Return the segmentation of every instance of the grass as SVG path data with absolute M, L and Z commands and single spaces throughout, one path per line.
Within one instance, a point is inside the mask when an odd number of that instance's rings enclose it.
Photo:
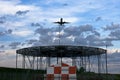
M 42 76 L 46 73 L 45 70 L 34 70 L 28 69 L 24 69 L 16 68 L 18 69 L 14 68 L 8 68 L 0 67 L 0 80 L 36 80 L 34 78 L 38 75 L 40 74 Z
M 0 67 L 0 80 L 43 80 L 44 78 L 44 74 L 46 74 L 46 71 L 44 70 L 38 70 L 24 69 L 16 68 L 18 69 L 14 68 L 10 68 Z M 85 72 L 81 73 L 77 72 L 77 80 L 120 80 L 120 74 L 106 74 L 108 75 L 104 74 L 100 74 L 100 75 L 93 72 Z

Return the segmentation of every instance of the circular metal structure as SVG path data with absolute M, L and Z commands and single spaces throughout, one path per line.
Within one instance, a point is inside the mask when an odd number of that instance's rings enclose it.
M 85 57 L 89 56 L 98 55 L 105 54 L 106 52 L 106 50 L 101 48 L 92 47 L 84 46 L 80 46 L 66 45 L 54 45 L 52 46 L 44 46 L 30 47 L 17 50 L 17 54 L 19 54 L 27 56 L 42 57 L 40 56 L 45 57 L 83 57 L 81 56 Z
M 42 68 L 47 69 L 51 64 L 52 63 L 57 63 L 55 64 L 61 63 L 65 60 L 62 61 L 62 59 L 66 58 L 67 61 L 67 58 L 70 60 L 71 64 L 77 66 L 78 70 L 79 69 L 82 67 L 87 71 L 91 71 L 99 73 L 103 72 L 106 72 L 106 75 L 108 71 L 107 68 L 107 50 L 105 49 L 94 47 L 85 46 L 69 45 L 50 45 L 48 46 L 40 46 L 24 48 L 20 49 L 16 51 L 16 68 L 17 68 L 19 64 L 18 65 L 19 56 L 17 55 L 22 55 L 21 58 L 22 63 L 21 67 L 24 69 L 27 68 L 40 70 L 38 69 L 44 69 Z M 94 71 L 94 69 L 96 69 L 97 67 L 97 70 Z M 94 65 L 96 66 L 91 66 Z M 52 60 L 54 61 L 51 61 Z M 104 70 L 105 68 L 105 71 Z

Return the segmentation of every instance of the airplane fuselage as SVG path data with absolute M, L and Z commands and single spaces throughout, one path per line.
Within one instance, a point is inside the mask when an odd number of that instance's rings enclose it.
M 61 20 L 57 22 L 53 22 L 56 23 L 62 26 L 63 25 L 66 23 L 69 23 L 62 20 L 64 19 L 62 18 L 59 19 Z

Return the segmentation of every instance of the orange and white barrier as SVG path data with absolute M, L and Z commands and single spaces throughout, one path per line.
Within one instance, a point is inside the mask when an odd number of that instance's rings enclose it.
M 47 80 L 76 80 L 76 66 L 70 66 L 64 63 L 60 64 L 58 64 L 47 68 Z

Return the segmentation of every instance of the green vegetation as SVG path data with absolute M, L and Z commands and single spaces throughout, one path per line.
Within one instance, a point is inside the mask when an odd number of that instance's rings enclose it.
M 14 68 L 10 68 L 0 67 L 0 72 L 9 72 L 7 73 L 12 72 L 22 73 L 25 72 L 23 73 L 29 72 L 27 71 L 34 72 L 44 74 L 45 72 L 45 70 L 36 70 L 26 69 L 16 68 L 18 69 Z
M 44 70 L 37 70 L 25 69 L 7 68 L 0 67 L 0 80 L 45 80 L 44 78 L 44 74 L 47 72 Z M 77 80 L 120 80 L 120 74 L 106 74 L 108 75 L 104 74 L 97 74 L 93 72 L 85 72 L 84 68 L 80 68 L 82 69 L 77 70 Z
M 85 69 L 82 67 L 76 71 L 78 72 L 76 73 L 80 74 L 85 72 Z
M 1 67 L 0 70 L 0 80 L 37 80 L 37 77 L 42 76 L 46 73 L 45 70 L 38 70 L 24 69 L 20 69 L 16 68 L 18 69 L 14 68 L 5 68 Z

